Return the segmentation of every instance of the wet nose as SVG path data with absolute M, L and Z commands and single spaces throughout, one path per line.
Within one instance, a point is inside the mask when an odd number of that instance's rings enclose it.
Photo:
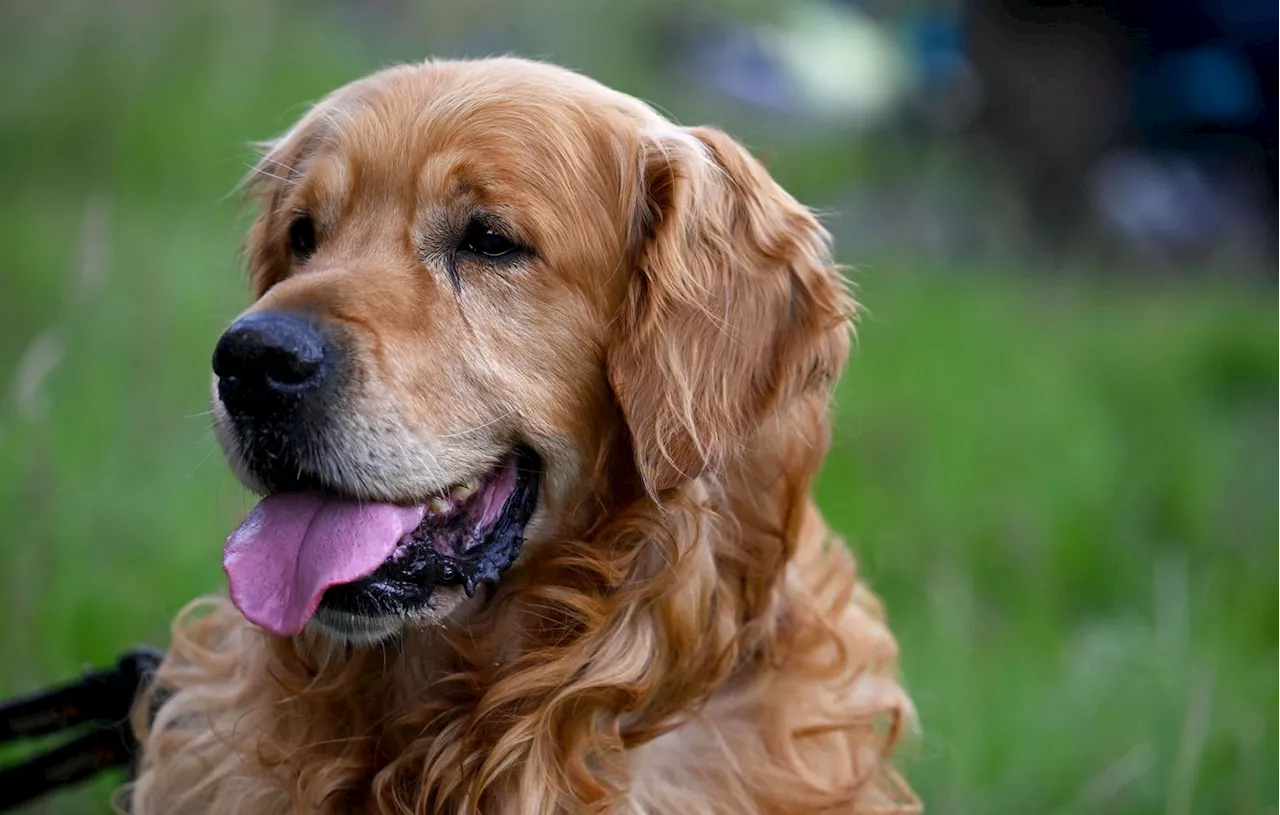
M 282 311 L 259 311 L 240 317 L 224 333 L 215 347 L 212 362 L 213 371 L 218 377 L 218 394 L 229 411 L 251 413 L 278 406 L 282 400 L 300 396 L 319 387 L 328 373 L 330 349 L 324 335 L 314 322 L 303 315 Z

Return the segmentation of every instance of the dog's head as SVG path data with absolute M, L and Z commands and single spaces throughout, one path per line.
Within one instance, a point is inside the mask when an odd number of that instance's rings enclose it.
M 265 498 L 229 540 L 224 558 L 234 600 L 250 619 L 279 634 L 295 634 L 310 621 L 332 636 L 354 640 L 381 639 L 409 621 L 439 619 L 500 578 L 527 549 L 583 532 L 621 502 L 656 499 L 689 480 L 720 472 L 747 451 L 760 424 L 800 394 L 827 391 L 847 355 L 847 300 L 820 226 L 742 148 L 717 130 L 678 128 L 638 101 L 570 72 L 529 61 L 431 62 L 387 70 L 335 91 L 269 148 L 250 180 L 262 203 L 248 246 L 255 302 L 224 334 L 215 348 L 213 414 L 219 438 L 238 477 Z

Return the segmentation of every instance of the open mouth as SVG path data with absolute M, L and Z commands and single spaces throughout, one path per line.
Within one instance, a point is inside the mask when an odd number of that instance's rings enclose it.
M 281 492 L 265 497 L 228 539 L 223 558 L 233 601 L 249 620 L 280 636 L 297 635 L 317 612 L 342 619 L 404 617 L 424 607 L 439 587 L 461 586 L 469 597 L 482 585 L 495 586 L 520 553 L 524 529 L 536 506 L 540 463 L 534 451 L 520 447 L 485 474 L 461 482 L 415 506 L 370 502 L 314 491 Z

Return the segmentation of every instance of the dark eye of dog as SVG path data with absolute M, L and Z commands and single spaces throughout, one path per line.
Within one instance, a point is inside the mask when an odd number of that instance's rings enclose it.
M 294 220 L 289 229 L 289 238 L 292 251 L 297 258 L 305 259 L 315 252 L 317 239 L 314 224 L 310 216 L 302 215 Z
M 516 244 L 489 226 L 479 221 L 471 221 L 460 243 L 460 248 L 469 252 L 491 258 L 497 258 L 510 254 L 519 248 Z

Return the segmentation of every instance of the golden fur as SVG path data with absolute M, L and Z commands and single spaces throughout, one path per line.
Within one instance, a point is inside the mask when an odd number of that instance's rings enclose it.
M 877 601 L 860 583 L 849 551 L 827 529 L 809 495 L 829 441 L 829 395 L 847 357 L 852 306 L 820 225 L 738 145 L 716 129 L 675 127 L 641 103 L 570 72 L 537 63 L 503 59 L 394 67 L 338 90 L 270 147 L 252 182 L 263 207 L 248 241 L 255 308 L 309 308 L 346 327 L 366 372 L 346 434 L 364 458 L 335 456 L 330 481 L 366 497 L 405 501 L 492 460 L 512 437 L 536 447 L 546 466 L 540 500 L 521 558 L 487 600 L 451 599 L 436 620 L 378 648 L 335 644 L 312 632 L 278 639 L 249 624 L 224 598 L 197 601 L 177 619 L 152 722 L 144 699 L 135 718 L 145 751 L 141 774 L 124 802 L 137 815 L 305 813 L 866 813 L 918 811 L 916 800 L 891 767 L 888 754 L 914 714 L 896 678 L 896 647 Z M 449 267 L 430 247 L 475 206 L 497 214 L 537 253 L 511 268 Z M 291 212 L 311 211 L 322 247 L 303 269 L 288 253 Z

